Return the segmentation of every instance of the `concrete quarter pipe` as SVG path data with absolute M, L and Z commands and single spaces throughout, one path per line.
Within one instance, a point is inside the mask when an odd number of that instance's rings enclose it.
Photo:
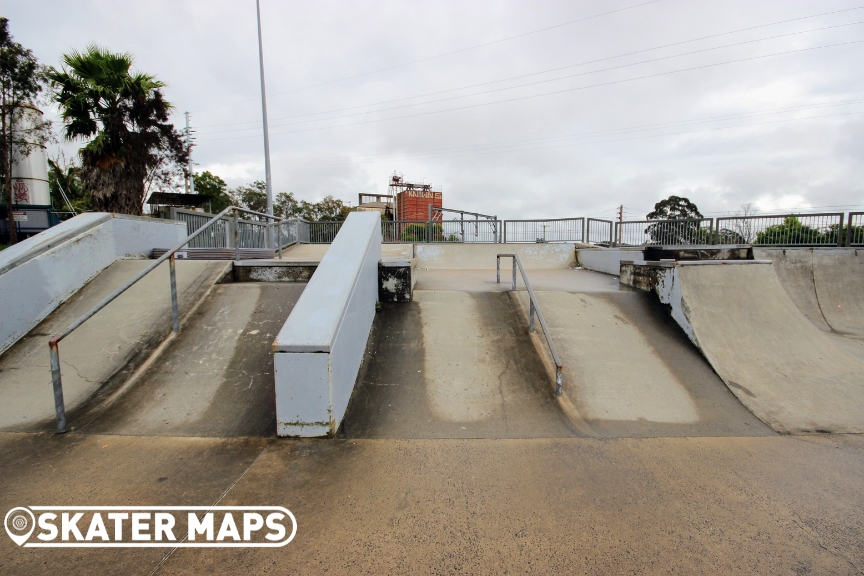
M 681 307 L 690 324 L 697 344 L 717 372 L 732 391 L 751 411 L 777 431 L 787 433 L 810 433 L 815 432 L 864 433 L 864 362 L 841 350 L 800 311 L 783 289 L 773 269 L 765 263 L 746 265 L 700 265 L 678 266 L 673 270 L 681 292 Z

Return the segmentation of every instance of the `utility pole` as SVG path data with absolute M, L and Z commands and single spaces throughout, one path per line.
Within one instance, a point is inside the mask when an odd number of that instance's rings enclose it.
M 264 72 L 263 51 L 263 47 L 261 31 L 260 4 L 260 0 L 256 0 L 257 19 L 258 31 L 259 56 L 261 87 L 261 93 L 263 125 L 265 160 L 265 173 L 267 204 L 267 215 L 273 215 L 273 195 L 272 191 L 268 126 Z
M 185 182 L 185 192 L 195 194 L 194 183 L 194 170 L 190 152 L 189 162 L 187 167 L 188 175 Z M 184 112 L 186 124 L 185 127 L 185 135 L 187 147 L 191 147 L 193 139 L 190 124 L 190 113 L 188 112 Z
M 618 227 L 617 242 L 616 244 L 619 248 L 621 245 L 621 240 L 623 224 L 623 205 L 620 205 L 618 209 Z

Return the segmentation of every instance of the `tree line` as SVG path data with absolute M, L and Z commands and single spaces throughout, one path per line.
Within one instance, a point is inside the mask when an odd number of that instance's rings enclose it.
M 193 177 L 197 191 L 212 195 L 211 208 L 216 211 L 232 204 L 263 212 L 267 209 L 263 182 L 229 189 L 221 178 L 208 172 L 191 175 L 188 170 L 191 147 L 169 119 L 174 107 L 163 95 L 165 84 L 152 75 L 133 69 L 134 59 L 129 53 L 115 53 L 92 43 L 82 51 L 72 50 L 62 55 L 60 68 L 41 65 L 30 50 L 15 42 L 10 32 L 8 19 L 0 17 L 0 167 L 0 183 L 9 221 L 10 243 L 17 241 L 12 206 L 14 202 L 11 178 L 12 167 L 30 154 L 32 150 L 55 139 L 50 123 L 24 118 L 28 107 L 53 102 L 59 107 L 62 138 L 69 142 L 83 142 L 73 159 L 61 155 L 49 161 L 49 183 L 52 205 L 60 211 L 79 212 L 88 210 L 142 215 L 147 197 L 154 191 L 176 191 L 186 178 Z M 318 202 L 299 200 L 291 193 L 283 192 L 276 196 L 274 209 L 277 215 L 302 217 L 311 220 L 345 219 L 349 208 L 331 195 Z

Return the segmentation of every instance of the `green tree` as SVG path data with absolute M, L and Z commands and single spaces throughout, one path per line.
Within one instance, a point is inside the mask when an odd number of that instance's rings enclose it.
M 163 99 L 162 90 L 164 84 L 153 76 L 139 72 L 132 73 L 133 59 L 129 54 L 114 53 L 91 44 L 82 52 L 72 51 L 62 56 L 63 70 L 50 69 L 47 74 L 55 88 L 55 100 L 60 108 L 65 138 L 70 141 L 78 139 L 90 140 L 79 151 L 82 163 L 81 176 L 92 195 L 95 210 L 141 215 L 149 187 L 171 188 L 179 175 L 184 175 L 190 151 L 180 134 L 168 120 L 172 105 Z
M 764 245 L 783 245 L 796 244 L 800 245 L 830 243 L 836 242 L 836 230 L 824 233 L 817 229 L 803 224 L 797 217 L 791 216 L 785 218 L 783 223 L 770 226 L 757 234 L 756 243 Z
M 230 194 L 236 204 L 243 208 L 262 213 L 266 213 L 267 209 L 267 203 L 266 184 L 262 181 L 256 181 L 248 186 L 239 186 L 231 190 Z
M 234 200 L 229 191 L 226 183 L 224 180 L 208 171 L 193 174 L 194 186 L 196 193 L 210 196 L 210 203 L 209 208 L 213 214 L 217 214 L 226 208 L 232 205 Z
M 687 198 L 673 195 L 656 203 L 653 210 L 646 215 L 646 219 L 651 220 L 670 220 L 693 219 L 701 219 L 703 216 L 696 205 Z
M 316 203 L 317 220 L 324 221 L 343 221 L 353 209 L 347 206 L 340 200 L 336 199 L 332 196 L 328 195 L 320 201 Z
M 0 16 L 0 182 L 2 182 L 7 213 L 10 246 L 18 241 L 12 208 L 13 200 L 13 190 L 11 173 L 13 165 L 27 157 L 35 147 L 43 145 L 50 139 L 50 122 L 42 121 L 37 115 L 32 113 L 31 107 L 46 86 L 44 70 L 33 55 L 32 51 L 13 41 L 9 28 L 9 20 Z
M 48 159 L 49 168 L 48 172 L 49 188 L 51 196 L 51 202 L 54 209 L 63 212 L 71 210 L 77 213 L 92 210 L 92 204 L 90 195 L 80 176 L 80 166 L 66 161 L 65 157 L 61 155 L 56 159 Z M 67 219 L 73 215 L 69 214 L 61 219 Z
M 661 221 L 656 224 L 649 224 L 645 231 L 651 239 L 652 243 L 663 244 L 704 244 L 711 243 L 711 229 L 702 229 L 696 219 L 704 218 L 697 206 L 687 198 L 673 195 L 656 203 L 653 210 L 646 215 L 646 219 Z M 678 220 L 682 222 L 669 222 Z

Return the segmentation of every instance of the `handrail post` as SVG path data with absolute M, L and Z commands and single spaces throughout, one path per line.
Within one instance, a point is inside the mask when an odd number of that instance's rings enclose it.
M 282 220 L 277 221 L 277 239 L 279 259 L 282 259 L 282 239 L 281 235 L 282 227 Z
M 239 211 L 235 209 L 234 211 L 233 220 L 234 244 L 235 252 L 234 257 L 234 261 L 239 260 Z
M 517 263 L 515 255 L 512 259 L 513 263 L 512 274 L 512 290 L 516 290 L 517 283 L 516 277 L 517 267 Z
M 500 255 L 496 257 L 496 283 L 500 283 Z
M 175 258 L 175 254 L 171 253 L 169 260 L 169 269 L 172 310 L 172 322 L 173 332 L 179 332 L 179 312 L 177 292 L 176 279 Z
M 58 433 L 64 433 L 68 430 L 67 425 L 62 385 L 58 346 L 59 342 L 52 338 L 49 342 L 50 363 L 51 367 L 55 409 L 57 421 L 57 429 Z
M 562 366 L 558 365 L 556 368 L 556 391 L 555 393 L 557 397 L 561 397 L 563 392 L 563 375 Z
M 534 300 L 531 298 L 529 298 L 529 332 L 532 333 L 535 331 L 534 326 L 535 311 Z

